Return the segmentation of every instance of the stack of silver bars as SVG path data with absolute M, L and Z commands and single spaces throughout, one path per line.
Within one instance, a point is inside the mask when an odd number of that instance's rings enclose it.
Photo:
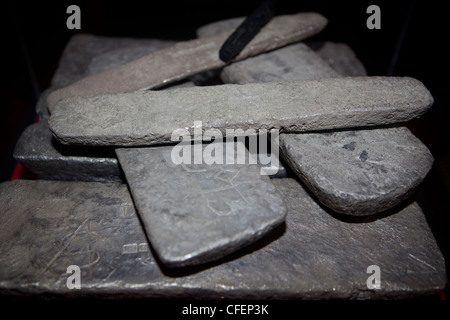
M 73 35 L 62 56 L 50 88 L 43 93 L 36 108 L 41 121 L 27 127 L 16 146 L 14 158 L 37 176 L 39 180 L 17 180 L 0 184 L 0 294 L 25 295 L 183 297 L 208 298 L 282 298 L 331 299 L 404 298 L 435 294 L 446 286 L 445 262 L 418 204 L 414 200 L 414 192 L 432 166 L 433 158 L 428 149 L 402 123 L 424 114 L 434 101 L 422 82 L 408 77 L 369 77 L 351 48 L 340 42 L 300 42 L 321 31 L 328 21 L 318 13 L 300 13 L 274 17 L 230 63 L 218 59 L 219 48 L 243 18 L 216 22 L 197 29 L 198 38 L 182 42 L 151 39 L 112 38 L 83 34 Z

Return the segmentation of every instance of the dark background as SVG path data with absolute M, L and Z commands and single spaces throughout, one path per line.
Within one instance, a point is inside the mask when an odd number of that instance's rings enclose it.
M 1 57 L 2 69 L 0 91 L 1 123 L 0 158 L 1 163 L 0 182 L 9 180 L 15 165 L 12 154 L 15 143 L 24 128 L 35 120 L 34 107 L 40 92 L 48 87 L 64 47 L 71 36 L 78 32 L 109 36 L 157 38 L 184 40 L 194 38 L 196 28 L 213 21 L 247 15 L 259 4 L 260 0 L 252 1 L 233 0 L 223 1 L 149 1 L 145 2 L 123 1 L 119 3 L 108 1 L 88 1 L 28 2 L 8 0 L 2 7 L 1 31 L 2 35 Z M 435 159 L 434 167 L 419 189 L 416 196 L 426 215 L 430 226 L 442 251 L 449 261 L 449 245 L 450 145 L 448 83 L 448 50 L 443 47 L 448 41 L 448 34 L 445 1 L 294 1 L 278 0 L 278 14 L 306 11 L 316 11 L 329 19 L 329 25 L 312 40 L 325 40 L 348 43 L 366 67 L 369 75 L 381 75 L 408 76 L 420 79 L 431 92 L 435 100 L 434 107 L 421 118 L 410 122 L 407 127 L 428 146 Z M 67 7 L 73 3 L 81 8 L 81 30 L 70 30 L 66 29 Z M 368 30 L 366 26 L 367 15 L 366 10 L 371 3 L 381 7 L 381 30 Z

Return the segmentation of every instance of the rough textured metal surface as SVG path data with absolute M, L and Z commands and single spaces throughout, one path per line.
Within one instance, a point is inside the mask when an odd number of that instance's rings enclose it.
M 393 214 L 373 221 L 344 221 L 330 215 L 319 206 L 295 180 L 289 179 L 272 180 L 288 207 L 287 223 L 259 242 L 221 261 L 198 268 L 166 269 L 153 256 L 125 185 L 81 182 L 16 181 L 0 184 L 0 294 L 60 294 L 66 296 L 80 296 L 87 295 L 102 296 L 119 295 L 124 296 L 222 298 L 345 298 L 355 299 L 374 298 L 403 298 L 434 293 L 444 288 L 446 282 L 444 260 L 428 227 L 424 216 L 417 204 L 413 203 Z M 369 290 L 365 284 L 369 276 L 366 269 L 371 265 L 379 265 L 381 272 L 381 290 Z M 81 272 L 81 290 L 69 290 L 66 285 L 69 275 L 66 268 L 71 265 L 79 265 Z
M 100 150 L 87 147 L 66 147 L 54 139 L 48 127 L 48 119 L 50 115 L 47 108 L 47 95 L 56 88 L 52 87 L 45 90 L 41 95 L 35 110 L 42 121 L 38 124 L 32 124 L 25 130 L 17 142 L 14 154 L 15 160 L 24 165 L 39 178 L 51 180 L 99 181 L 103 182 L 114 181 L 121 182 L 123 177 L 113 150 Z M 60 60 L 59 67 L 55 74 L 53 83 L 57 86 L 66 83 L 66 79 L 73 82 L 80 79 L 86 75 L 120 64 L 147 53 L 169 46 L 176 42 L 168 40 L 101 37 L 84 34 L 78 34 L 71 38 Z M 188 81 L 177 84 L 169 85 L 166 89 L 194 86 L 193 82 Z M 286 177 L 286 168 L 281 164 L 279 172 L 270 178 Z M 201 84 L 206 80 L 195 77 L 196 83 Z
M 392 208 L 410 195 L 424 178 L 432 166 L 433 158 L 426 146 L 405 127 L 397 128 L 332 132 L 325 134 L 280 134 L 280 141 L 281 154 L 285 160 L 320 200 L 323 204 L 340 213 L 355 215 L 367 215 L 386 210 Z
M 173 41 L 167 41 L 167 45 L 165 42 L 159 40 L 155 43 L 151 42 L 144 46 L 133 46 L 112 50 L 93 57 L 88 66 L 84 76 L 92 75 L 117 66 L 131 61 L 169 46 Z M 194 86 L 194 82 L 187 80 L 172 85 L 168 85 L 166 89 L 171 89 L 181 87 L 190 87 Z
M 151 89 L 185 78 L 191 75 L 212 69 L 223 67 L 225 63 L 218 58 L 218 51 L 231 32 L 227 31 L 218 35 L 206 38 L 196 39 L 178 43 L 170 47 L 118 66 L 85 78 L 71 85 L 53 92 L 48 97 L 48 104 L 51 113 L 57 101 L 61 99 L 73 96 L 111 93 L 128 92 L 143 89 Z M 327 20 L 321 15 L 314 13 L 299 13 L 299 14 L 279 16 L 273 18 L 255 37 L 233 61 L 241 60 L 251 56 L 296 42 L 304 39 L 319 32 L 325 27 Z
M 75 34 L 70 40 L 66 46 L 60 59 L 58 68 L 53 76 L 51 84 L 51 88 L 58 88 L 67 86 L 81 79 L 86 76 L 86 72 L 93 58 L 109 51 L 126 48 L 132 50 L 136 47 L 144 47 L 149 48 L 153 51 L 165 48 L 174 44 L 176 42 L 171 40 L 147 39 L 97 36 L 89 34 Z
M 193 151 L 189 159 L 192 164 L 175 164 L 171 157 L 172 147 L 116 149 L 116 153 L 127 180 L 134 202 L 142 220 L 150 242 L 163 263 L 170 266 L 181 266 L 198 264 L 216 260 L 257 240 L 284 221 L 286 212 L 285 205 L 267 176 L 262 176 L 260 172 L 261 168 L 258 164 L 227 164 L 230 156 L 232 162 L 236 162 L 235 156 L 227 154 L 229 148 L 234 151 L 234 143 L 214 143 L 207 146 L 199 145 L 201 155 L 204 148 L 222 148 L 218 152 L 223 164 L 206 164 L 204 160 L 194 165 L 194 147 L 186 146 Z
M 47 180 L 64 180 L 87 181 L 110 182 L 124 182 L 123 176 L 113 149 L 105 148 L 78 146 L 68 146 L 58 143 L 54 138 L 49 129 L 48 124 L 46 119 L 41 119 L 40 123 L 32 124 L 26 128 L 17 142 L 14 152 L 14 159 L 23 165 L 39 178 Z M 285 165 L 280 161 L 278 172 L 269 178 L 285 178 L 288 174 Z M 271 164 L 264 164 L 258 163 L 262 166 L 268 166 Z
M 102 37 L 85 34 L 79 34 L 72 37 L 66 47 L 60 60 L 58 69 L 52 81 L 53 86 L 45 90 L 41 95 L 36 107 L 36 112 L 41 120 L 40 124 L 32 124 L 25 130 L 17 142 L 13 157 L 41 179 L 59 180 L 96 181 L 106 182 L 111 181 L 122 181 L 121 171 L 115 155 L 114 150 L 108 150 L 85 147 L 73 147 L 69 148 L 57 142 L 53 137 L 48 127 L 48 119 L 50 115 L 47 108 L 47 96 L 59 86 L 70 84 L 86 76 L 128 61 L 153 51 L 172 45 L 176 41 L 166 40 Z M 166 88 L 193 86 L 193 82 L 184 82 Z
M 332 69 L 327 63 L 312 51 L 309 47 L 302 43 L 290 45 L 283 48 L 259 55 L 242 61 L 236 62 L 224 68 L 221 74 L 221 78 L 224 83 L 230 83 L 241 84 L 257 82 L 270 82 L 296 80 L 306 80 L 340 76 L 337 72 Z
M 323 42 L 309 42 L 307 43 L 316 53 L 319 56 L 324 60 L 335 70 L 340 74 L 348 76 L 366 76 L 367 74 L 364 66 L 361 62 L 357 57 L 355 53 L 347 44 L 327 41 Z
M 137 59 L 154 51 L 156 51 L 154 46 L 139 46 L 135 47 L 128 47 L 111 50 L 99 55 L 94 56 L 90 62 L 84 75 L 92 75 L 127 62 Z M 161 49 L 168 46 L 166 46 L 157 49 Z
M 132 59 L 137 55 L 154 51 L 173 45 L 176 42 L 171 40 L 147 39 L 129 38 L 97 36 L 89 34 L 77 34 L 71 37 L 63 52 L 58 64 L 58 68 L 52 78 L 51 87 L 47 89 L 42 93 L 36 108 L 37 113 L 41 118 L 50 116 L 47 106 L 47 96 L 52 92 L 59 88 L 70 85 L 86 76 L 103 69 L 109 68 L 128 61 Z
M 135 145 L 146 145 L 171 142 L 172 133 L 179 128 L 193 128 L 195 121 L 202 121 L 203 130 L 211 128 L 220 129 L 224 135 L 227 128 L 240 129 L 278 128 L 283 132 L 297 132 L 390 124 L 404 121 L 421 116 L 431 105 L 434 99 L 420 81 L 406 77 L 346 77 L 276 83 L 256 83 L 241 85 L 226 85 L 203 87 L 181 88 L 168 91 L 140 91 L 129 93 L 72 97 L 59 101 L 49 121 L 50 128 L 59 141 L 69 144 L 130 146 Z
M 346 76 L 366 76 L 367 73 L 362 62 L 357 57 L 354 51 L 347 45 L 343 43 L 338 43 L 327 41 L 314 41 L 304 40 L 305 44 L 315 51 L 317 55 L 325 61 L 339 74 Z M 244 19 L 244 17 L 238 17 L 229 19 L 217 21 L 203 26 L 197 29 L 196 33 L 199 38 L 211 36 L 215 35 L 226 30 L 234 30 Z
M 67 180 L 88 181 L 109 182 L 114 181 L 119 182 L 123 181 L 120 168 L 113 149 L 103 148 L 96 148 L 81 146 L 68 146 L 58 143 L 54 138 L 48 126 L 47 119 L 42 118 L 39 123 L 33 124 L 27 127 L 22 134 L 17 143 L 14 152 L 14 159 L 25 166 L 39 178 L 50 180 Z
M 285 160 L 319 199 L 323 203 L 337 212 L 354 215 L 368 215 L 389 209 L 408 197 L 423 179 L 431 168 L 434 159 L 427 148 L 406 128 L 392 128 L 388 129 L 347 131 L 342 132 L 307 134 L 283 134 L 280 139 L 280 144 Z M 265 82 L 279 80 L 309 79 L 332 76 L 334 71 L 317 55 L 303 44 L 296 44 L 238 62 L 223 69 L 222 76 L 223 82 L 234 83 Z M 339 55 L 335 55 L 338 67 L 347 64 L 340 62 Z M 328 51 L 334 50 L 334 46 L 324 45 Z M 342 72 L 349 73 L 349 69 L 342 68 Z M 345 57 L 355 58 L 346 52 Z

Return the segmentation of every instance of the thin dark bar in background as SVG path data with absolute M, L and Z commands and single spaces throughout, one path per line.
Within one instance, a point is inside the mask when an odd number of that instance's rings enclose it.
M 222 61 L 227 62 L 235 58 L 254 37 L 260 30 L 260 29 L 270 21 L 274 14 L 275 4 L 276 0 L 264 0 L 236 29 L 223 44 L 219 52 L 219 57 Z
M 402 45 L 403 45 L 404 40 L 407 30 L 409 26 L 414 6 L 415 0 L 411 0 L 410 3 L 407 14 L 406 16 L 395 47 L 391 58 L 389 68 L 388 66 L 387 76 L 391 76 L 394 74 L 396 65 L 398 60 Z

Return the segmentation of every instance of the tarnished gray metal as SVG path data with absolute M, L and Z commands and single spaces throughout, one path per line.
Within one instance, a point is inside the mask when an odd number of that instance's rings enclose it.
M 73 36 L 66 46 L 59 61 L 59 65 L 52 79 L 51 88 L 59 88 L 67 86 L 81 79 L 92 72 L 88 70 L 93 58 L 111 51 L 126 48 L 132 50 L 136 48 L 145 48 L 149 50 L 147 53 L 174 45 L 175 41 L 171 40 L 128 38 L 124 37 L 107 37 L 81 33 Z M 124 60 L 117 61 L 117 58 L 110 61 L 115 65 L 128 61 Z
M 425 145 L 405 127 L 382 129 L 344 131 L 322 134 L 280 134 L 281 154 L 286 161 L 320 200 L 323 204 L 340 213 L 355 215 L 368 215 L 390 209 L 412 194 L 431 168 L 433 161 L 433 157 Z
M 261 167 L 256 164 L 250 164 L 247 151 L 242 143 L 236 143 L 236 147 L 240 146 L 246 155 L 242 159 L 244 164 L 239 164 L 234 142 L 214 142 L 208 145 L 184 146 L 191 153 L 187 159 L 189 163 L 175 164 L 172 158 L 173 147 L 137 148 L 116 149 L 116 153 L 126 177 L 134 202 L 142 220 L 150 242 L 163 263 L 170 266 L 182 266 L 203 263 L 216 260 L 245 246 L 256 241 L 285 220 L 286 209 L 283 202 L 267 176 L 261 175 Z M 213 148 L 221 163 L 207 164 L 203 155 L 210 155 Z
M 263 298 L 293 297 L 302 298 L 372 298 L 405 297 L 433 293 L 445 286 L 445 272 L 443 260 L 419 207 L 415 203 L 368 218 L 343 217 L 326 211 L 311 199 L 296 181 L 289 179 L 274 182 L 284 199 L 289 211 L 285 228 L 279 228 L 255 244 L 217 262 L 194 268 L 166 269 L 149 253 L 147 240 L 135 214 L 130 197 L 124 185 L 112 184 L 33 181 L 18 181 L 0 185 L 0 259 L 0 293 L 38 293 L 77 294 L 66 288 L 67 265 L 78 264 L 82 271 L 82 289 L 78 294 L 105 295 L 114 294 L 152 296 L 224 298 L 242 297 Z M 369 290 L 366 285 L 368 266 L 374 264 L 381 267 L 381 290 Z M 350 144 L 344 149 L 350 150 L 354 144 Z
M 135 46 L 120 48 L 108 51 L 102 54 L 97 55 L 92 58 L 86 70 L 85 75 L 86 76 L 92 75 L 128 62 L 139 58 L 152 52 L 162 49 L 176 43 L 168 40 L 167 45 L 161 46 L 153 46 L 149 45 L 145 46 Z
M 81 79 L 98 71 L 115 66 L 128 61 L 139 56 L 173 45 L 175 41 L 169 40 L 149 39 L 127 38 L 97 36 L 89 34 L 77 34 L 71 37 L 63 52 L 59 62 L 58 68 L 52 78 L 51 87 L 45 90 L 41 95 L 36 108 L 37 113 L 40 118 L 49 117 L 49 112 L 47 106 L 47 97 L 49 93 L 54 91 L 59 88 L 69 85 Z
M 41 179 L 57 180 L 98 181 L 104 182 L 113 181 L 123 181 L 121 172 L 113 150 L 84 147 L 66 147 L 54 139 L 48 127 L 48 119 L 49 115 L 46 99 L 49 93 L 59 86 L 78 80 L 87 75 L 125 62 L 142 55 L 171 45 L 176 42 L 167 40 L 120 38 L 95 36 L 87 34 L 77 34 L 71 38 L 60 60 L 59 67 L 55 74 L 52 82 L 55 87 L 49 88 L 42 93 L 35 110 L 42 121 L 37 124 L 32 124 L 25 130 L 17 142 L 14 154 L 14 158 Z M 287 173 L 285 168 L 281 162 L 278 173 L 269 177 L 273 178 L 285 177 Z M 178 87 L 194 86 L 192 82 L 184 82 L 179 84 L 170 85 L 165 89 L 172 89 Z M 195 76 L 195 82 L 201 84 L 205 80 Z
M 0 294 L 52 294 L 68 296 L 125 296 L 211 298 L 298 298 L 311 299 L 342 298 L 346 299 L 385 298 L 403 298 L 435 293 L 444 288 L 446 281 L 444 261 L 419 206 L 415 203 L 407 205 L 390 215 L 369 221 L 343 219 L 329 215 L 294 179 L 272 179 L 273 183 L 288 207 L 287 223 L 256 243 L 225 259 L 196 268 L 166 269 L 153 256 L 125 185 L 110 183 L 47 181 L 16 181 L 0 184 Z M 66 285 L 69 275 L 67 268 L 71 265 L 79 265 L 81 273 L 81 290 L 69 290 Z M 368 277 L 372 275 L 366 271 L 370 265 L 379 265 L 381 273 L 381 288 L 369 290 L 367 286 Z
M 145 56 L 140 58 L 82 79 L 71 85 L 53 92 L 48 97 L 49 110 L 52 111 L 55 105 L 59 100 L 73 96 L 127 92 L 156 88 L 188 77 L 197 73 L 225 66 L 225 62 L 219 59 L 218 53 L 220 48 L 229 35 L 229 30 L 218 35 L 210 37 L 180 42 L 173 46 Z M 328 22 L 324 17 L 316 13 L 297 13 L 299 14 L 276 16 L 267 24 L 261 30 L 233 61 L 240 60 L 302 40 L 321 31 Z
M 125 182 L 124 177 L 119 166 L 116 156 L 113 149 L 107 147 L 103 148 L 83 146 L 69 146 L 63 145 L 57 142 L 51 133 L 48 126 L 47 119 L 42 118 L 39 123 L 33 124 L 27 127 L 16 144 L 14 152 L 14 159 L 23 165 L 39 178 L 49 180 L 64 180 L 87 181 L 112 182 Z M 273 178 L 282 178 L 287 177 L 288 173 L 282 160 L 279 161 L 279 171 L 268 177 Z M 263 167 L 267 167 L 271 164 L 264 164 L 257 162 Z M 253 155 L 259 160 L 258 155 Z
M 431 168 L 433 157 L 426 147 L 406 128 L 397 128 L 370 130 L 360 130 L 306 134 L 281 134 L 280 143 L 283 158 L 324 205 L 341 213 L 355 215 L 368 215 L 389 209 L 411 195 L 415 189 Z M 222 78 L 225 82 L 242 84 L 247 83 L 302 79 L 311 79 L 334 76 L 338 74 L 315 53 L 303 44 L 296 44 L 238 62 L 223 69 Z M 332 61 L 345 73 L 351 73 L 353 69 L 341 66 L 350 65 L 346 59 L 357 59 L 348 52 Z M 336 49 L 332 44 L 324 44 L 321 49 L 326 53 Z M 347 50 L 344 45 L 341 50 Z
M 202 121 L 203 130 L 214 128 L 226 133 L 226 129 L 278 129 L 282 132 L 304 132 L 318 130 L 350 128 L 389 124 L 406 121 L 420 116 L 432 105 L 433 99 L 430 93 L 420 81 L 407 77 L 344 77 L 313 80 L 288 81 L 277 83 L 255 83 L 240 85 L 229 84 L 217 86 L 182 88 L 166 91 L 139 91 L 128 93 L 70 97 L 59 102 L 53 112 L 49 121 L 50 128 L 59 141 L 66 144 L 130 146 L 150 145 L 171 142 L 172 133 L 179 128 L 194 128 L 194 121 Z
M 273 51 L 249 58 L 245 60 L 234 63 L 224 68 L 221 74 L 221 78 L 224 83 L 242 84 L 260 82 L 273 82 L 295 80 L 308 80 L 332 77 L 339 77 L 340 75 L 335 71 L 322 59 L 303 43 L 298 43 Z
M 26 167 L 39 178 L 50 180 L 66 180 L 87 181 L 110 182 L 123 182 L 121 171 L 113 149 L 109 148 L 97 148 L 82 146 L 68 146 L 58 143 L 54 138 L 48 126 L 48 120 L 45 118 L 41 118 L 40 122 L 27 127 L 16 144 L 14 152 L 14 159 Z
M 123 181 L 121 172 L 114 151 L 103 148 L 75 147 L 67 147 L 57 142 L 53 137 L 48 127 L 48 119 L 50 115 L 47 108 L 47 95 L 58 88 L 72 83 L 86 76 L 128 61 L 148 53 L 173 45 L 176 41 L 168 40 L 106 37 L 85 34 L 77 34 L 71 38 L 64 51 L 59 62 L 59 66 L 52 79 L 52 86 L 42 93 L 36 107 L 36 111 L 41 121 L 37 124 L 32 124 L 23 132 L 16 145 L 14 152 L 14 159 L 23 165 L 41 179 L 57 180 L 98 181 L 102 182 L 115 181 L 119 182 Z M 192 81 L 171 87 L 192 86 Z
M 306 43 L 316 52 L 316 54 L 320 57 L 325 61 L 336 71 L 340 74 L 348 76 L 366 76 L 367 73 L 363 64 L 357 57 L 355 53 L 347 44 L 343 43 L 339 43 L 327 41 L 322 42 L 310 42 Z
M 320 57 L 332 67 L 339 74 L 347 76 L 366 76 L 367 74 L 363 64 L 357 57 L 355 53 L 347 44 L 328 41 L 315 41 L 305 40 L 304 43 L 312 49 Z M 215 35 L 226 30 L 233 30 L 246 18 L 242 17 L 232 18 L 218 21 L 202 26 L 196 30 L 197 35 L 199 38 L 211 36 Z M 294 68 L 292 65 L 290 68 Z

